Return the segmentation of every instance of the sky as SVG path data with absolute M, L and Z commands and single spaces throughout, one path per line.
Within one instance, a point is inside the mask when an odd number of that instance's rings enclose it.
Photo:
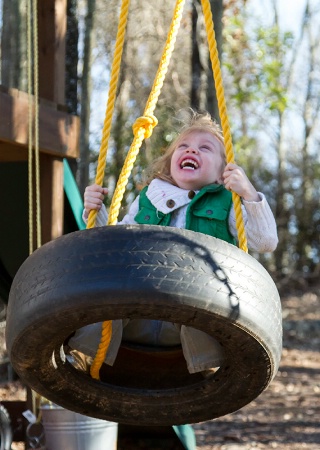
M 278 10 L 278 14 L 280 26 L 284 31 L 291 31 L 294 33 L 298 33 L 300 26 L 302 17 L 307 1 L 308 0 L 275 0 L 277 5 Z M 249 2 L 252 6 L 262 17 L 266 17 L 266 21 L 267 19 L 272 17 L 273 11 L 272 5 L 272 1 L 260 0 L 249 0 Z M 310 5 L 316 5 L 319 0 L 309 0 Z
M 296 32 L 299 30 L 301 22 L 302 15 L 306 4 L 306 0 L 292 0 L 289 2 L 285 0 L 277 0 L 278 6 L 280 25 L 284 28 Z

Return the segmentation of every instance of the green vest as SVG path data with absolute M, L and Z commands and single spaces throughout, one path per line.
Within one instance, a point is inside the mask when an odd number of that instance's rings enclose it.
M 228 191 L 222 185 L 212 184 L 201 189 L 192 199 L 188 206 L 186 213 L 186 229 L 210 235 L 235 245 L 236 241 L 229 231 L 228 220 L 229 215 L 232 204 L 232 194 Z M 139 211 L 135 217 L 135 221 L 140 224 L 169 226 L 171 219 L 171 213 L 165 214 L 157 210 L 147 197 L 146 194 L 148 186 L 141 191 L 139 199 Z M 168 207 L 172 201 L 174 200 L 168 200 Z

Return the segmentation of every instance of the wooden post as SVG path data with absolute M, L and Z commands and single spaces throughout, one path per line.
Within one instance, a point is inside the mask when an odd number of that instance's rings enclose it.
M 65 52 L 66 30 L 67 16 L 66 18 L 67 4 L 67 0 L 43 0 L 38 1 L 39 35 L 39 97 L 64 105 L 65 101 Z M 63 162 L 62 158 L 52 158 L 42 155 L 40 168 L 41 174 L 41 196 L 42 222 L 43 226 L 42 231 L 42 238 L 44 243 L 57 237 L 63 233 Z
M 42 238 L 43 242 L 47 242 L 60 236 L 63 234 L 63 215 L 64 201 L 63 178 L 63 164 L 61 158 L 53 158 L 52 156 L 42 153 L 40 159 L 41 170 L 40 175 L 41 208 L 42 224 Z
M 58 237 L 63 234 L 64 216 L 63 157 L 74 158 L 78 157 L 79 118 L 66 113 L 65 102 L 65 51 L 67 15 L 67 0 L 38 0 L 38 5 L 39 83 L 39 90 L 40 106 L 39 110 L 40 182 L 41 221 L 42 227 L 42 244 Z M 24 92 L 4 86 L 0 86 L 0 164 L 3 163 L 1 174 L 3 183 L 6 187 L 5 196 L 10 198 L 11 188 L 17 190 L 15 177 L 10 178 L 11 170 L 6 173 L 6 163 L 16 163 L 19 168 L 15 174 L 22 171 L 27 181 L 28 138 L 28 118 L 29 96 Z M 21 418 L 23 410 L 28 409 L 33 410 L 32 393 L 31 389 L 27 386 L 27 401 L 18 403 L 19 409 L 15 409 L 18 420 L 25 420 L 20 438 L 25 437 L 26 419 Z M 17 250 L 13 256 L 21 262 L 28 256 L 28 242 L 24 242 L 28 235 L 21 233 L 23 245 L 19 245 L 19 238 L 15 242 Z M 11 259 L 12 251 L 9 258 L 5 255 L 1 255 L 9 265 L 11 269 L 9 277 L 14 276 L 15 262 Z M 12 230 L 4 223 L 4 228 L 12 235 Z M 19 188 L 27 190 L 27 183 Z M 4 232 L 3 239 L 9 238 Z M 26 208 L 25 215 L 29 206 L 23 204 Z
M 65 103 L 65 58 L 66 26 L 67 20 L 66 16 L 67 6 L 67 0 L 42 0 L 38 2 L 38 7 L 39 51 L 39 95 L 40 97 L 62 105 Z

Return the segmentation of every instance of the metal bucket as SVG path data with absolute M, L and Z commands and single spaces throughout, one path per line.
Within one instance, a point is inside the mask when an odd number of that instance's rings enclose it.
M 118 424 L 113 422 L 106 421 L 85 416 L 65 409 L 56 405 L 41 405 L 42 417 L 42 421 L 45 434 L 46 446 L 46 450 L 116 450 L 117 446 Z

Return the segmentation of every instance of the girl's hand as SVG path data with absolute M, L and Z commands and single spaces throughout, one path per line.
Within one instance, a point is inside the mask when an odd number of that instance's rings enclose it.
M 93 184 L 93 185 L 86 187 L 84 194 L 84 201 L 85 215 L 87 218 L 91 210 L 95 210 L 99 211 L 101 209 L 105 195 L 109 194 L 108 193 L 108 189 L 100 186 L 96 184 Z
M 253 201 L 257 202 L 261 200 L 256 190 L 250 181 L 242 168 L 235 164 L 230 163 L 226 165 L 223 174 L 223 178 L 226 189 L 233 191 L 247 201 Z

